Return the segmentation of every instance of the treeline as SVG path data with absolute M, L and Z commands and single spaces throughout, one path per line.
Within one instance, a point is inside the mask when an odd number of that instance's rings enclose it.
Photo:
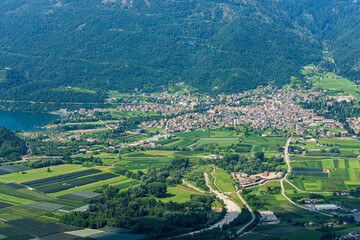
M 79 145 L 90 145 L 92 144 L 85 141 L 80 141 L 82 140 L 75 141 L 75 139 L 72 141 L 61 142 L 49 141 L 41 141 L 44 139 L 40 138 L 38 139 L 29 139 L 27 140 L 32 152 L 32 154 L 36 155 L 57 156 L 62 156 L 71 155 L 75 152 L 79 150 Z
M 245 156 L 237 154 L 227 154 L 221 159 L 216 159 L 210 160 L 210 162 L 230 172 L 243 172 L 249 174 L 248 175 L 261 173 L 265 171 L 279 171 L 281 166 L 285 163 L 283 157 L 279 157 L 273 156 L 268 158 L 264 156 L 264 152 L 256 152 L 252 158 L 246 158 Z
M 103 126 L 99 124 L 71 124 L 67 125 L 61 125 L 56 128 L 57 130 L 64 131 L 83 130 L 81 129 L 95 129 Z
M 176 157 L 167 165 L 162 168 L 158 169 L 154 167 L 149 167 L 146 174 L 140 171 L 133 173 L 129 171 L 125 170 L 119 171 L 118 173 L 126 176 L 132 178 L 136 179 L 141 180 L 141 182 L 145 184 L 155 182 L 168 183 L 166 184 L 173 185 L 180 184 L 182 179 L 183 175 L 190 166 L 189 158 Z
M 101 158 L 97 157 L 95 157 L 91 156 L 87 158 L 81 157 L 71 157 L 68 155 L 62 157 L 62 161 L 63 161 L 67 164 L 77 164 L 92 163 L 96 165 L 101 166 L 103 165 L 103 162 Z
M 204 175 L 205 169 L 204 171 L 204 167 L 200 167 L 196 169 L 188 172 L 185 177 L 186 177 L 186 179 L 190 181 L 195 183 L 196 187 L 200 187 L 199 188 L 207 191 L 209 188 L 207 187 Z
M 104 103 L 90 104 L 82 103 L 83 104 L 61 103 L 59 102 L 55 103 L 47 103 L 43 102 L 39 103 L 39 102 L 35 103 L 30 100 L 29 102 L 25 101 L 25 102 L 18 101 L 13 102 L 10 100 L 9 102 L 3 101 L 0 102 L 0 109 L 4 110 L 15 111 L 39 112 L 47 112 L 56 111 L 60 109 L 61 108 L 65 108 L 69 110 L 67 111 L 72 111 L 77 110 L 80 108 L 105 108 L 109 107 L 109 105 Z
M 64 164 L 77 164 L 92 163 L 99 166 L 103 165 L 101 158 L 95 158 L 92 156 L 88 158 L 78 157 L 63 156 L 61 159 L 45 159 L 34 161 L 29 162 L 22 164 L 28 167 L 33 169 L 46 167 L 59 165 Z
M 34 161 L 27 163 L 23 164 L 26 166 L 33 169 L 46 167 L 60 165 L 64 163 L 62 160 L 58 159 L 44 159 L 42 160 Z

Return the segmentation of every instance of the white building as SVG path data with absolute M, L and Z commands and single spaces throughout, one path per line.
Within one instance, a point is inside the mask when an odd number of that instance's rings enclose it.
M 340 207 L 334 204 L 323 204 L 319 205 L 316 205 L 314 206 L 315 210 L 320 211 L 332 210 L 336 210 L 340 209 Z

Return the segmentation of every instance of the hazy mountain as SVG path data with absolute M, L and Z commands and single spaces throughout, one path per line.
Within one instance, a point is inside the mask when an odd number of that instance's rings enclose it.
M 289 82 L 290 77 L 298 74 L 299 70 L 303 65 L 320 61 L 324 44 L 333 52 L 337 69 L 343 74 L 356 76 L 359 65 L 359 5 L 356 1 L 262 0 L 87 0 L 80 1 L 70 0 L 3 0 L 0 4 L 0 68 L 10 67 L 13 71 L 8 71 L 0 81 L 0 90 L 4 93 L 2 98 L 31 99 L 35 96 L 37 101 L 78 101 L 82 99 L 89 101 L 97 101 L 104 97 L 103 93 L 109 90 L 132 91 L 136 88 L 151 91 L 167 83 L 184 81 L 193 85 L 204 91 L 236 91 L 255 87 L 260 84 L 272 83 L 280 85 Z M 95 90 L 96 92 L 83 91 L 72 87 L 77 87 Z

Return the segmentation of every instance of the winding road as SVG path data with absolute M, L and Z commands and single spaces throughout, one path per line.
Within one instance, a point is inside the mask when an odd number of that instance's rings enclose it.
M 291 136 L 287 141 L 284 150 L 284 159 L 288 167 L 288 171 L 287 172 L 281 180 L 280 182 L 281 184 L 282 194 L 284 197 L 286 199 L 291 203 L 296 206 L 303 209 L 313 212 L 314 212 L 327 216 L 332 217 L 333 215 L 325 213 L 312 209 L 305 207 L 294 202 L 289 198 L 287 197 L 285 193 L 284 182 L 285 181 L 289 183 L 296 189 L 302 192 L 306 192 L 299 189 L 289 182 L 286 178 L 291 172 L 290 160 L 288 150 L 291 140 Z
M 241 233 L 250 225 L 255 221 L 256 217 L 253 211 L 247 203 L 240 194 L 240 190 L 236 192 L 236 193 L 239 198 L 248 209 L 251 214 L 252 217 L 251 220 L 235 233 L 238 235 Z

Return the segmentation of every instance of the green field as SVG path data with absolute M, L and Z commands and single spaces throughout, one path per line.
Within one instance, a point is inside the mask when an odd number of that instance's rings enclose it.
M 99 187 L 107 184 L 112 185 L 117 185 L 122 183 L 128 180 L 129 179 L 124 176 L 121 176 L 113 178 L 106 180 L 97 182 L 81 186 L 79 186 L 75 188 L 68 189 L 63 191 L 61 191 L 54 193 L 49 194 L 49 196 L 55 197 L 67 194 L 74 192 L 81 191 L 93 191 Z
M 39 216 L 48 213 L 48 211 L 37 209 L 35 212 L 33 208 L 32 208 L 20 205 L 16 206 L 0 209 L 0 218 L 2 219 L 9 220 L 13 220 L 22 218 L 26 217 L 30 218 Z
M 64 174 L 88 169 L 89 168 L 86 168 L 81 165 L 70 164 L 66 164 L 64 165 L 53 166 L 49 168 L 51 168 L 51 172 L 47 172 L 47 168 L 41 168 L 37 169 L 27 170 L 25 174 L 18 173 L 14 173 L 3 175 L 0 176 L 0 181 L 5 183 L 10 182 L 20 183 L 37 179 Z
M 158 200 L 160 200 L 164 202 L 169 202 L 171 201 L 180 203 L 190 201 L 190 196 L 194 194 L 198 194 L 202 195 L 202 193 L 200 193 L 192 189 L 182 185 L 178 185 L 174 187 L 168 187 L 167 193 L 165 197 L 163 198 L 158 198 Z
M 197 141 L 198 145 L 196 146 L 205 146 L 209 144 L 214 143 L 218 146 L 222 147 L 231 146 L 233 144 L 239 143 L 238 142 L 238 140 L 219 140 L 216 139 L 212 140 L 201 140 Z
M 284 146 L 286 142 L 286 138 L 284 137 L 262 137 L 257 134 L 250 134 L 249 136 L 244 139 L 243 144 L 249 144 L 253 146 L 252 151 L 277 151 L 279 147 L 283 147 Z
M 360 99 L 360 95 L 357 92 L 358 89 L 355 83 L 345 78 L 342 78 L 335 74 L 330 72 L 329 72 L 325 74 L 324 74 L 322 78 L 318 83 L 318 86 L 324 89 L 335 90 L 340 90 L 344 91 L 344 92 L 352 95 L 358 99 Z
M 229 173 L 228 173 L 222 169 L 218 168 L 216 168 L 216 169 L 212 174 L 216 179 L 215 185 L 222 191 L 225 192 L 231 192 L 235 191 L 234 184 L 235 182 Z
M 318 168 L 323 169 L 327 169 L 331 172 L 328 177 L 319 177 L 310 174 L 310 176 L 303 175 L 303 180 L 300 179 L 300 175 L 296 174 L 294 178 L 290 181 L 299 188 L 303 190 L 310 191 L 348 191 L 357 187 L 360 183 L 360 160 L 354 159 L 325 159 L 327 160 L 315 161 L 310 161 L 292 162 L 291 165 L 294 168 L 303 168 L 308 170 L 306 171 L 311 171 L 311 169 Z
M 282 196 L 280 192 L 278 193 L 266 192 L 266 185 L 271 189 L 280 188 L 280 181 L 273 181 L 261 186 L 251 188 L 251 192 L 246 194 L 254 195 L 258 197 L 261 204 L 260 204 L 254 209 L 259 210 L 267 210 L 272 211 L 281 222 L 275 225 L 259 225 L 250 233 L 239 239 L 264 239 L 262 240 L 271 239 L 291 239 L 297 240 L 304 239 L 312 239 L 316 240 L 321 238 L 322 233 L 318 231 L 314 231 L 314 228 L 303 227 L 303 223 L 311 221 L 318 221 L 322 219 L 326 222 L 328 218 L 325 216 L 310 212 L 293 205 Z M 294 195 L 293 188 L 285 182 L 284 184 L 287 196 L 290 197 Z M 298 227 L 291 224 L 295 221 L 301 222 Z
M 210 132 L 198 131 L 186 132 L 180 133 L 176 133 L 176 135 L 179 139 L 178 141 L 167 144 L 166 146 L 181 147 L 187 147 L 192 144 L 197 143 L 196 147 L 202 146 L 206 146 L 206 144 L 211 143 L 215 143 L 219 145 L 217 146 L 224 147 L 229 146 L 233 144 L 238 142 L 238 138 L 242 136 L 242 133 L 241 133 L 237 135 L 235 131 L 221 130 L 211 130 Z

